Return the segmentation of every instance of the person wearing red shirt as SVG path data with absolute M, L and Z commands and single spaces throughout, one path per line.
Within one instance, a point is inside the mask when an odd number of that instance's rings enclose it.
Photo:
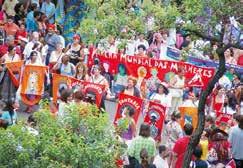
M 15 35 L 16 39 L 16 42 L 18 42 L 20 37 L 25 38 L 27 38 L 28 33 L 27 32 L 25 28 L 25 24 L 23 23 L 20 24 L 20 28 L 16 33 L 16 37 Z
M 12 45 L 13 47 L 14 43 L 14 37 L 12 36 L 7 36 L 6 41 L 6 42 L 1 45 L 0 46 L 0 58 L 8 52 L 8 46 Z
M 19 30 L 19 27 L 14 23 L 14 19 L 11 15 L 9 18 L 8 16 L 8 20 L 4 27 L 5 33 L 6 31 L 7 36 L 11 35 L 15 36 L 17 31 Z
M 175 143 L 173 150 L 172 167 L 178 168 L 182 168 L 183 164 L 184 155 L 186 151 L 186 149 L 188 145 L 190 140 L 190 136 L 192 135 L 193 131 L 193 126 L 190 124 L 185 124 L 184 128 L 185 136 L 182 136 L 184 137 L 178 139 Z

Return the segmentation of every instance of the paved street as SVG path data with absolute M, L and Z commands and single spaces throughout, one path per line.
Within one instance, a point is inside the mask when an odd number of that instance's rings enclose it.
M 117 103 L 113 101 L 110 101 L 106 100 L 105 102 L 106 110 L 109 114 L 110 122 L 112 123 L 114 120 L 117 108 Z M 25 108 L 26 107 L 21 106 L 21 108 L 20 106 L 21 112 L 18 112 L 18 119 L 21 120 L 26 120 L 31 113 L 29 113 L 23 112 Z M 139 126 L 142 121 L 142 115 L 140 115 L 138 123 Z

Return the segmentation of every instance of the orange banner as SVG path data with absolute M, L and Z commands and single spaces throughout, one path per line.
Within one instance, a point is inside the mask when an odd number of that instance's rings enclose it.
M 21 68 L 23 64 L 23 61 L 19 61 L 17 62 L 13 62 L 7 63 L 5 64 L 8 71 L 8 73 L 15 87 L 19 87 L 20 76 L 21 72 Z
M 53 79 L 53 87 L 52 85 L 53 89 L 52 88 L 53 96 L 53 102 L 55 102 L 56 103 L 58 98 L 60 97 L 60 91 L 64 89 L 70 88 L 70 82 L 71 84 L 70 77 L 58 74 L 53 73 L 52 75 Z
M 44 91 L 44 86 L 45 76 L 47 68 L 46 66 L 40 66 L 30 65 L 26 65 L 24 69 L 23 74 L 21 85 L 21 89 L 20 91 L 22 100 L 25 104 L 30 105 L 34 105 L 39 102 Z
M 192 124 L 193 128 L 195 129 L 197 127 L 198 121 L 198 112 L 197 108 L 193 107 L 179 107 L 179 110 L 181 114 L 181 121 L 180 123 L 182 127 L 183 128 L 186 123 L 188 123 Z

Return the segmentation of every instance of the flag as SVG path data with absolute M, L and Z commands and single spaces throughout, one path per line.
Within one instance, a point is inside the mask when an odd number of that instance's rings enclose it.
M 191 123 L 194 129 L 197 127 L 198 121 L 198 111 L 196 107 L 179 107 L 179 109 L 181 116 L 181 121 L 180 123 L 182 128 L 183 128 L 185 124 L 189 123 L 190 125 Z
M 118 65 L 120 64 L 124 65 L 125 69 L 126 69 L 127 75 L 137 77 L 141 76 L 141 70 L 143 70 L 143 76 L 145 79 L 149 79 L 154 74 L 151 74 L 151 69 L 153 68 L 157 69 L 158 72 L 157 76 L 161 81 L 165 81 L 168 80 L 168 75 L 175 74 L 181 69 L 183 69 L 184 73 L 185 81 L 185 86 L 192 87 L 192 86 L 201 87 L 205 89 L 210 81 L 213 77 L 215 72 L 215 68 L 201 67 L 181 61 L 177 61 L 161 60 L 149 58 L 141 57 L 137 57 L 125 55 L 113 54 L 96 54 L 95 58 L 99 59 L 100 63 L 106 63 L 110 65 L 109 71 L 111 74 L 118 73 Z M 94 60 L 89 60 L 90 64 L 94 62 Z
M 119 99 L 118 105 L 114 121 L 114 125 L 117 125 L 120 118 L 121 119 L 125 115 L 124 113 L 127 109 L 135 111 L 133 116 L 135 123 L 137 123 L 139 116 L 142 110 L 142 108 L 143 100 L 139 98 L 132 96 L 124 94 L 120 94 L 118 99 Z
M 16 61 L 18 62 L 14 62 L 6 63 L 6 67 L 8 71 L 8 73 L 15 87 L 18 87 L 19 85 L 21 70 L 23 63 L 23 61 Z
M 83 82 L 83 90 L 85 94 L 85 95 L 90 94 L 94 95 L 95 97 L 97 107 L 100 107 L 103 95 L 104 95 L 105 85 L 102 85 L 89 82 Z
M 60 97 L 61 93 L 62 90 L 66 89 L 70 89 L 70 77 L 63 75 L 53 73 L 52 75 L 53 79 L 53 84 L 52 88 L 53 96 L 53 102 L 55 102 L 56 103 L 58 98 Z
M 144 119 L 144 122 L 149 124 L 151 129 L 151 135 L 156 141 L 160 141 L 161 139 L 161 134 L 163 127 L 165 116 L 166 107 L 165 107 L 160 104 L 150 101 L 149 103 L 147 112 Z
M 45 76 L 47 68 L 46 66 L 40 66 L 30 65 L 26 65 L 23 72 L 21 83 L 21 87 L 20 94 L 23 102 L 28 105 L 34 105 L 39 102 L 44 91 L 44 86 Z
M 226 166 L 226 168 L 236 168 L 236 165 L 234 160 L 233 159 L 231 160 L 230 161 Z
M 234 125 L 233 116 L 233 115 L 220 112 L 217 112 L 216 115 L 216 119 L 215 123 L 218 127 L 219 125 L 220 127 L 221 123 L 224 123 L 228 125 L 229 126 L 233 126 Z

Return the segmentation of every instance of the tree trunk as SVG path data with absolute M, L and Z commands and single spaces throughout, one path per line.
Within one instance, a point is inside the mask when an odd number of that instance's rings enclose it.
M 199 142 L 204 129 L 205 121 L 205 106 L 207 97 L 209 96 L 212 91 L 214 87 L 214 86 L 223 75 L 226 69 L 225 66 L 225 62 L 224 51 L 229 47 L 222 47 L 217 50 L 217 52 L 219 56 L 219 66 L 215 75 L 211 81 L 209 83 L 207 88 L 202 93 L 200 97 L 198 108 L 198 125 L 191 137 L 189 144 L 188 144 L 186 152 L 184 156 L 183 168 L 189 168 L 189 167 L 191 160 L 192 155 L 195 148 L 198 144 Z

